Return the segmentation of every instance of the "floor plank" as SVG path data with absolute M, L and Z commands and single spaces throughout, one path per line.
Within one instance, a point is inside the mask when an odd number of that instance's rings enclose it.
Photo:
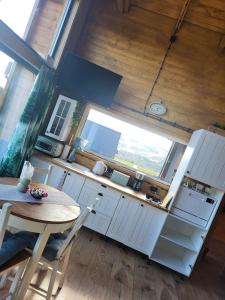
M 99 235 L 87 229 L 83 229 L 76 242 L 73 247 L 69 267 L 64 285 L 62 289 L 55 299 L 60 300 L 115 300 L 119 299 L 128 300 L 225 300 L 225 287 L 224 289 L 225 275 L 223 272 L 225 265 L 225 243 L 217 241 L 213 241 L 208 254 L 205 259 L 200 262 L 190 279 L 184 278 L 178 274 L 153 262 L 149 262 L 146 257 L 111 240 L 104 239 Z M 40 285 L 42 289 L 46 289 L 49 277 L 48 271 L 41 271 L 35 275 L 31 283 Z M 33 291 L 29 290 L 26 296 L 26 300 L 40 300 L 44 298 Z

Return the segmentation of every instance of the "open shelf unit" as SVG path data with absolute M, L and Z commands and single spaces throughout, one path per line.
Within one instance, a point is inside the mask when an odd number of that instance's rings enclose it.
M 197 252 L 197 249 L 195 249 L 195 246 L 192 241 L 189 237 L 185 235 L 169 229 L 165 230 L 164 231 L 160 236 L 160 237 L 178 245 L 189 250 Z
M 207 233 L 207 230 L 202 228 L 197 225 L 193 224 L 169 214 L 161 231 L 160 235 L 153 252 L 151 258 L 156 261 L 167 267 L 172 269 L 186 276 L 190 276 L 194 265 Z
M 195 252 L 184 248 L 168 240 L 164 239 L 160 237 L 155 248 L 151 257 L 151 259 L 160 263 L 165 266 L 174 270 L 186 276 L 190 275 L 198 254 L 198 253 Z
M 170 212 L 169 217 L 176 219 L 182 222 L 184 222 L 191 225 L 192 226 L 204 231 L 207 231 L 207 228 L 198 224 L 192 222 L 188 220 L 183 218 L 183 217 L 173 214 L 173 212 Z
M 173 215 L 169 215 L 160 234 L 160 237 L 178 245 L 191 251 L 199 252 L 200 249 L 205 238 L 207 231 L 203 229 L 179 219 L 173 217 Z

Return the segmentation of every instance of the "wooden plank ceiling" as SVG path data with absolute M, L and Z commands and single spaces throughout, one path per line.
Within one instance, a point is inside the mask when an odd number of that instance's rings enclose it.
M 184 19 L 192 24 L 200 26 L 218 32 L 225 33 L 225 0 L 192 0 L 189 7 L 187 14 Z M 185 0 L 123 0 L 116 0 L 118 9 L 122 13 L 127 13 L 132 5 L 134 6 L 172 18 L 177 19 L 181 10 Z
M 186 140 L 186 132 L 156 121 L 143 115 L 147 100 L 152 101 L 162 98 L 168 109 L 167 114 L 162 117 L 167 120 L 193 129 L 206 128 L 215 122 L 224 124 L 225 104 L 225 54 L 224 50 L 225 16 L 225 0 L 191 0 L 184 22 L 177 36 L 177 41 L 172 45 L 150 99 L 148 98 L 153 86 L 168 47 L 171 35 L 177 23 L 177 19 L 186 0 L 131 0 L 130 8 L 128 13 L 119 13 L 116 7 L 116 1 L 106 0 L 93 0 L 92 12 L 88 17 L 79 45 L 74 51 L 89 60 L 122 75 L 123 79 L 114 100 L 113 108 L 125 115 L 136 118 L 139 122 L 156 128 L 162 132 L 168 131 L 169 135 Z
M 189 7 L 188 11 L 184 19 L 192 24 L 200 26 L 218 32 L 225 33 L 225 0 L 192 0 Z M 131 5 L 153 12 L 172 18 L 177 19 L 181 10 L 184 0 L 131 0 Z

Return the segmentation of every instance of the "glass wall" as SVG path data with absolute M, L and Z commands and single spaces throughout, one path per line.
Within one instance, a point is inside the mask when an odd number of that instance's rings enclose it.
M 33 49 L 42 54 L 42 57 L 46 57 L 52 42 L 58 22 L 65 6 L 66 0 L 57 1 L 51 0 L 0 0 L 0 20 L 2 21 L 14 31 L 17 35 L 25 40 Z M 8 142 L 13 131 L 23 111 L 32 87 L 36 76 L 25 68 L 24 66 L 20 65 L 7 55 L 0 51 L 0 139 Z

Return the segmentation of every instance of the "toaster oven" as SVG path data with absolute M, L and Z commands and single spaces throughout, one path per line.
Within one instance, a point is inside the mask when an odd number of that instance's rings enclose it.
M 38 136 L 37 143 L 36 141 L 35 149 L 45 153 L 49 155 L 54 157 L 58 157 L 61 155 L 64 145 L 61 143 L 52 139 L 48 138 L 44 136 Z

